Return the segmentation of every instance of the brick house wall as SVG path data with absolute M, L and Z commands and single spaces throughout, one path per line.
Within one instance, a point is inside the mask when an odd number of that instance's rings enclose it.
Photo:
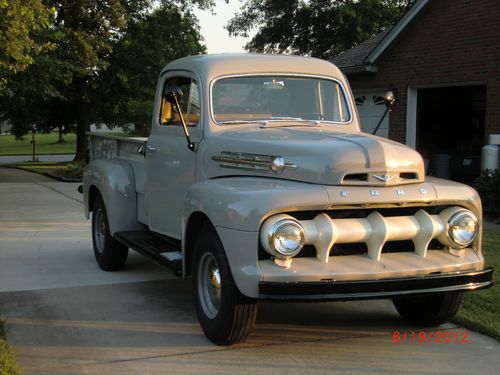
M 407 95 L 408 87 L 441 86 L 476 83 L 486 86 L 486 100 L 485 141 L 489 133 L 500 133 L 500 0 L 431 0 L 380 59 L 377 73 L 347 74 L 353 90 L 395 87 L 397 92 L 398 102 L 390 116 L 389 138 L 402 142 L 406 142 L 406 129 Z

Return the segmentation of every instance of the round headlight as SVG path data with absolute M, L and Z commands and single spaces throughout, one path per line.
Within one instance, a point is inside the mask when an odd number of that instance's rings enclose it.
M 300 223 L 289 219 L 284 219 L 276 222 L 271 228 L 268 234 L 268 239 L 269 247 L 275 252 L 277 257 L 289 258 L 298 254 L 303 247 L 305 238 L 304 231 Z
M 463 210 L 465 211 L 460 211 L 451 216 L 448 222 L 449 227 L 448 232 L 449 238 L 457 245 L 462 248 L 467 246 L 471 244 L 475 239 L 477 235 L 478 226 L 478 222 L 475 216 L 469 211 Z

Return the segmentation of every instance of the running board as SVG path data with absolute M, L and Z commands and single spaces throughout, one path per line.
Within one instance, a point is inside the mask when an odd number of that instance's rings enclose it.
M 169 268 L 173 271 L 176 276 L 182 277 L 183 271 L 183 258 L 181 250 L 181 241 L 174 239 L 155 233 L 148 231 L 126 231 L 115 233 L 114 237 L 123 244 L 160 264 Z

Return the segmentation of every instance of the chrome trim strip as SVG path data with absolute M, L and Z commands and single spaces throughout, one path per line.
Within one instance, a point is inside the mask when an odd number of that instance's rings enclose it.
M 212 156 L 212 160 L 219 162 L 221 167 L 251 170 L 259 170 L 269 172 L 273 172 L 279 175 L 286 169 L 296 169 L 297 167 L 295 164 L 286 162 L 283 157 L 279 156 L 256 154 L 252 154 L 224 151 L 219 155 Z

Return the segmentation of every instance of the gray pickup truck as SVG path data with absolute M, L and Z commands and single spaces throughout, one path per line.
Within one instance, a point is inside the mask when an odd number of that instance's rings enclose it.
M 464 292 L 492 286 L 492 269 L 485 268 L 481 248 L 482 212 L 480 199 L 474 189 L 462 184 L 425 176 L 423 159 L 413 149 L 386 139 L 361 132 L 355 104 L 346 79 L 333 64 L 318 59 L 290 56 L 247 54 L 224 54 L 187 57 L 168 64 L 159 76 L 149 138 L 122 138 L 91 134 L 90 162 L 85 170 L 83 188 L 86 217 L 92 216 L 92 240 L 96 259 L 102 270 L 113 271 L 123 268 L 131 248 L 169 267 L 180 277 L 191 276 L 197 316 L 207 337 L 215 343 L 225 345 L 242 341 L 254 326 L 258 300 L 283 301 L 327 301 L 383 298 L 392 300 L 400 315 L 411 324 L 426 326 L 444 323 L 457 312 Z

